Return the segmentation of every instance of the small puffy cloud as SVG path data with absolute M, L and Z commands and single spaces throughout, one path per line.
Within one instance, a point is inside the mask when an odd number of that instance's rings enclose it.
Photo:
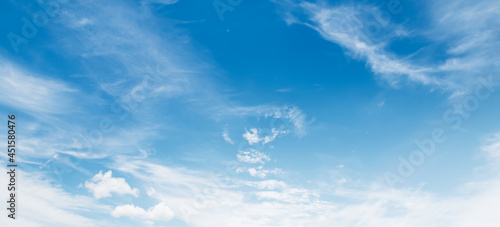
M 249 132 L 248 130 L 243 134 L 243 138 L 247 140 L 250 145 L 257 143 L 260 141 L 259 135 L 258 134 L 259 130 L 255 128 L 251 128 Z
M 288 131 L 284 130 L 278 130 L 272 127 L 271 131 L 267 130 L 267 134 L 266 132 L 256 128 L 251 128 L 248 132 L 248 130 L 243 134 L 243 138 L 247 140 L 250 145 L 252 145 L 258 143 L 266 144 L 273 141 L 277 138 L 278 135 L 288 133 Z M 259 134 L 266 134 L 268 135 L 263 135 L 259 136 Z
M 90 190 L 93 193 L 95 198 L 100 199 L 98 198 L 103 198 L 110 197 L 111 193 L 115 193 L 121 195 L 129 194 L 137 197 L 140 191 L 136 188 L 131 188 L 129 184 L 125 180 L 124 178 L 113 178 L 111 170 L 103 174 L 101 171 L 88 181 L 85 182 L 84 186 Z
M 256 163 L 260 163 L 264 164 L 266 161 L 270 161 L 270 157 L 259 151 L 254 149 L 250 149 L 246 151 L 239 151 L 239 153 L 237 155 L 238 161 L 242 162 L 255 164 Z
M 121 206 L 117 206 L 110 214 L 114 217 L 126 217 L 143 219 L 150 220 L 167 221 L 171 220 L 174 216 L 174 214 L 170 208 L 163 203 L 160 203 L 150 208 L 147 211 L 140 207 L 130 204 Z

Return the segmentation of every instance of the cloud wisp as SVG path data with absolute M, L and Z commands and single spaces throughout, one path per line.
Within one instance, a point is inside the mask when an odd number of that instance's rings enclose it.
M 499 36 L 500 30 L 491 28 L 498 28 L 499 22 L 494 19 L 499 10 L 498 4 L 490 0 L 482 0 L 472 6 L 470 2 L 464 1 L 429 2 L 428 7 L 430 24 L 418 29 L 412 29 L 396 23 L 390 18 L 405 11 L 402 2 L 396 0 L 387 2 L 387 8 L 377 7 L 360 3 L 333 5 L 323 2 L 314 3 L 304 2 L 299 3 L 290 1 L 277 2 L 285 11 L 283 18 L 290 24 L 303 24 L 317 31 L 324 39 L 340 45 L 350 57 L 358 60 L 365 61 L 370 70 L 383 80 L 396 87 L 401 87 L 403 81 L 429 86 L 431 90 L 440 89 L 451 93 L 450 98 L 469 93 L 477 82 L 474 78 L 494 74 L 498 71 L 498 61 L 500 54 L 494 51 L 500 47 Z M 390 47 L 395 40 L 403 40 L 417 37 L 429 40 L 429 45 L 446 47 L 446 52 L 443 58 L 438 59 L 425 53 L 430 52 L 420 51 L 405 56 L 396 54 Z M 388 33 L 382 33 L 377 30 L 377 36 L 373 36 L 371 29 L 373 23 L 389 31 Z M 297 16 L 304 13 L 307 17 Z

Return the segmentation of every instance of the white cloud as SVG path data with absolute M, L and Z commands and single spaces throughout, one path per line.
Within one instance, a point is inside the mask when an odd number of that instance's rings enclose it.
M 254 164 L 256 163 L 260 163 L 264 164 L 266 161 L 270 161 L 270 157 L 259 151 L 252 148 L 244 151 L 238 151 L 237 157 L 240 162 L 250 163 Z
M 100 88 L 114 97 L 121 98 L 129 98 L 133 105 L 140 103 L 144 105 L 150 103 L 153 98 L 169 98 L 193 93 L 193 88 L 198 80 L 192 80 L 196 73 L 197 68 L 202 68 L 201 64 L 196 66 L 184 56 L 180 58 L 178 54 L 183 53 L 184 42 L 188 36 L 184 35 L 170 23 L 145 23 L 147 21 L 156 21 L 150 10 L 153 6 L 144 4 L 138 9 L 136 4 L 129 2 L 74 1 L 62 7 L 61 20 L 56 21 L 63 25 L 56 28 L 55 32 L 72 34 L 72 41 L 68 42 L 64 37 L 57 41 L 61 49 L 71 55 L 81 57 L 87 66 L 87 72 L 81 74 L 95 80 Z M 176 0 L 145 0 L 144 3 L 174 4 Z M 155 86 L 143 86 L 145 77 L 151 79 L 147 84 Z M 83 21 L 91 21 L 82 26 L 74 26 L 80 24 Z M 104 63 L 109 70 L 105 72 L 102 69 Z M 168 32 L 158 32 L 166 29 Z M 140 111 L 136 107 L 135 111 Z
M 319 197 L 319 195 L 308 190 L 304 189 L 294 188 L 292 188 L 281 191 L 263 191 L 255 192 L 255 194 L 259 200 L 276 200 L 281 202 L 292 203 L 309 203 L 314 199 L 320 198 Z
M 171 209 L 174 216 L 185 222 L 188 226 L 234 226 L 238 227 L 257 226 L 317 226 L 321 227 L 340 226 L 371 226 L 375 227 L 396 226 L 414 227 L 423 226 L 435 227 L 442 226 L 452 226 L 463 227 L 479 225 L 489 227 L 496 227 L 500 219 L 499 215 L 493 215 L 500 207 L 500 178 L 498 178 L 499 149 L 500 133 L 487 141 L 482 150 L 490 164 L 485 171 L 492 173 L 490 179 L 465 184 L 458 192 L 444 197 L 435 195 L 420 188 L 412 189 L 392 189 L 376 182 L 362 182 L 341 176 L 345 180 L 339 185 L 336 178 L 331 182 L 321 182 L 325 188 L 319 187 L 313 190 L 294 186 L 282 180 L 267 180 L 254 182 L 240 181 L 231 178 L 223 183 L 217 180 L 212 183 L 207 173 L 171 168 L 141 161 L 119 162 L 127 164 L 121 167 L 140 179 L 146 187 L 154 185 L 157 190 L 152 195 Z M 123 213 L 130 213 L 130 216 L 148 216 L 146 211 L 130 204 L 128 207 L 123 206 Z M 260 166 L 256 168 L 240 168 L 236 171 L 251 172 L 256 176 L 268 173 Z
M 188 195 L 192 196 L 192 190 L 198 187 L 202 187 L 210 183 L 211 179 L 206 176 L 207 174 L 203 172 L 195 171 L 185 168 L 164 166 L 159 164 L 136 159 L 132 157 L 117 156 L 115 161 L 109 165 L 110 167 L 119 171 L 130 174 L 137 179 L 143 182 L 148 182 L 144 185 L 155 189 L 155 195 L 162 191 L 164 192 L 168 191 L 171 196 L 176 196 L 183 197 Z
M 137 188 L 131 188 L 129 184 L 125 180 L 124 178 L 113 178 L 111 169 L 103 175 L 101 171 L 97 174 L 90 180 L 85 182 L 84 186 L 90 190 L 93 193 L 95 198 L 100 199 L 98 198 L 103 198 L 110 197 L 113 192 L 119 195 L 124 195 L 129 194 L 138 197 L 139 191 Z
M 245 167 L 238 167 L 236 170 L 237 173 L 243 173 L 247 172 L 248 173 L 252 176 L 254 177 L 265 178 L 269 175 L 271 174 L 276 175 L 281 174 L 284 172 L 280 169 L 278 168 L 270 169 L 272 170 L 266 169 L 265 170 L 263 166 L 258 166 L 257 168 L 253 167 L 249 168 Z
M 481 147 L 483 154 L 489 161 L 490 166 L 488 167 L 496 171 L 500 170 L 500 159 L 500 133 L 498 133 L 493 136 L 492 137 L 487 139 L 486 142 L 487 144 Z
M 273 128 L 269 131 L 267 130 L 263 130 L 255 128 L 251 128 L 250 131 L 246 130 L 246 132 L 242 135 L 245 140 L 251 145 L 259 143 L 266 144 L 275 140 L 279 135 L 283 134 L 287 134 L 289 132 L 282 130 L 277 130 Z M 258 134 L 266 134 L 264 135 L 258 136 L 260 135 Z
M 274 141 L 278 135 L 283 134 L 289 133 L 286 131 L 279 131 L 274 128 L 271 129 L 271 134 L 269 135 L 265 135 L 263 139 L 262 138 L 263 142 L 262 143 L 264 144 Z
M 168 221 L 172 219 L 174 215 L 171 209 L 163 203 L 159 203 L 153 207 L 149 208 L 147 211 L 140 207 L 130 204 L 121 206 L 117 206 L 110 214 L 114 217 L 122 217 L 122 216 L 126 217 L 144 219 L 160 221 Z
M 258 134 L 259 130 L 255 128 L 251 128 L 249 132 L 248 130 L 243 134 L 243 138 L 247 140 L 250 145 L 254 144 L 259 143 L 261 139 L 260 139 Z
M 287 185 L 285 182 L 276 180 L 263 180 L 265 181 L 251 182 L 247 183 L 247 185 L 252 186 L 254 186 L 259 189 L 271 189 L 269 190 L 279 189 L 287 187 Z
M 304 2 L 296 4 L 289 1 L 274 1 L 285 9 L 284 17 L 287 22 L 302 24 L 318 31 L 323 38 L 339 45 L 345 50 L 345 54 L 355 59 L 366 61 L 367 65 L 377 76 L 392 85 L 397 86 L 403 81 L 413 82 L 450 92 L 452 96 L 462 93 L 466 94 L 479 83 L 475 78 L 479 76 L 485 77 L 498 71 L 498 63 L 500 55 L 496 50 L 500 48 L 500 42 L 498 38 L 500 21 L 496 20 L 500 7 L 495 0 L 481 0 L 473 3 L 469 1 L 461 0 L 457 1 L 424 1 L 423 4 L 429 23 L 420 23 L 419 27 L 408 32 L 406 28 L 396 22 L 390 14 L 385 19 L 374 16 L 387 9 L 359 3 L 332 6 L 325 2 L 315 3 Z M 431 44 L 413 53 L 401 56 L 391 51 L 390 46 L 394 40 L 414 39 L 416 37 L 428 40 Z M 367 29 L 373 24 L 378 25 L 382 32 L 374 37 Z M 435 47 L 442 47 L 446 49 L 446 55 L 441 57 L 435 56 L 436 51 L 430 50 Z M 298 14 L 305 14 L 309 17 L 306 19 Z M 408 9 L 402 4 L 403 12 Z
M 401 75 L 406 75 L 411 80 L 425 84 L 440 85 L 438 80 L 425 74 L 431 69 L 415 65 L 408 61 L 398 57 L 386 51 L 387 42 L 393 37 L 384 37 L 385 40 L 377 43 L 372 40 L 374 38 L 366 34 L 366 25 L 371 22 L 369 16 L 381 10 L 370 6 L 363 5 L 328 7 L 321 5 L 309 3 L 302 3 L 300 6 L 305 10 L 314 24 L 308 25 L 319 32 L 325 39 L 336 43 L 344 47 L 352 58 L 365 60 L 373 71 L 379 74 L 391 84 L 396 85 L 401 79 Z
M 45 78 L 39 75 L 34 75 L 9 62 L 4 59 L 0 58 L 0 72 L 2 75 L 0 78 L 0 96 L 5 98 L 0 99 L 0 103 L 16 109 L 22 110 L 34 116 L 42 114 L 66 113 L 75 108 L 67 108 L 71 106 L 69 97 L 77 92 L 63 82 Z
M 90 226 L 113 226 L 101 220 L 92 218 L 96 214 L 106 213 L 110 208 L 100 203 L 91 197 L 79 195 L 75 195 L 67 192 L 60 186 L 54 185 L 53 181 L 47 180 L 47 177 L 41 173 L 24 171 L 18 168 L 17 170 L 19 186 L 16 188 L 17 192 L 17 206 L 18 208 L 16 220 L 11 221 L 5 216 L 0 217 L 0 226 L 28 226 L 32 227 L 53 226 L 74 226 L 79 227 Z M 7 191 L 7 187 L 0 187 L 0 194 L 4 199 L 11 193 Z M 8 182 L 7 174 L 0 174 L 0 182 Z M 7 164 L 1 162 L 0 172 L 5 173 L 9 171 L 3 167 Z

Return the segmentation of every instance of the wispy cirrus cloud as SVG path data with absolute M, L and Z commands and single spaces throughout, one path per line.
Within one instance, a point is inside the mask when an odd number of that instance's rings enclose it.
M 286 19 L 291 23 L 298 23 L 306 25 L 319 32 L 322 37 L 327 40 L 336 43 L 344 48 L 349 56 L 353 58 L 366 61 L 371 70 L 380 75 L 390 83 L 396 85 L 401 80 L 401 76 L 407 76 L 410 80 L 425 84 L 440 85 L 441 82 L 435 78 L 428 76 L 425 72 L 431 72 L 432 68 L 416 65 L 411 62 L 392 53 L 386 49 L 388 44 L 393 40 L 399 36 L 404 36 L 405 32 L 391 33 L 383 37 L 381 41 L 374 41 L 365 30 L 367 23 L 373 20 L 372 15 L 381 10 L 373 6 L 360 4 L 331 6 L 326 3 L 310 3 L 306 2 L 296 3 L 289 2 L 282 5 L 288 10 Z M 293 16 L 297 10 L 308 15 L 308 20 L 301 20 Z M 397 27 L 400 30 L 404 29 Z
M 387 9 L 361 3 L 332 5 L 325 2 L 314 3 L 295 1 L 275 2 L 284 8 L 283 18 L 290 24 L 296 23 L 305 25 L 317 31 L 324 39 L 340 45 L 350 57 L 359 60 L 365 61 L 372 72 L 393 86 L 400 87 L 402 82 L 409 82 L 428 86 L 432 89 L 440 89 L 452 93 L 451 98 L 461 93 L 468 93 L 479 82 L 475 79 L 479 76 L 485 76 L 498 73 L 498 61 L 500 54 L 494 51 L 500 47 L 499 36 L 499 21 L 495 19 L 500 7 L 494 1 L 486 0 L 472 3 L 467 1 L 424 2 L 430 16 L 430 23 L 417 29 L 398 24 L 392 19 L 393 15 Z M 429 46 L 440 46 L 445 48 L 447 53 L 442 57 L 433 56 L 434 51 L 419 51 L 406 55 L 401 55 L 391 50 L 391 44 L 396 40 L 403 40 L 416 37 L 429 40 Z M 375 22 L 388 31 L 376 37 L 370 35 L 370 24 Z M 404 3 L 397 1 L 387 3 L 399 8 L 398 13 L 404 10 Z M 418 50 L 428 48 L 424 46 Z
M 25 69 L 9 61 L 4 59 L 0 55 L 0 71 L 2 75 L 0 78 L 0 96 L 5 97 L 0 100 L 1 104 L 6 105 L 15 110 L 21 110 L 33 116 L 38 116 L 44 114 L 60 114 L 74 111 L 76 107 L 72 105 L 72 97 L 78 94 L 77 90 L 61 81 L 53 79 L 32 73 Z
M 234 143 L 230 137 L 229 134 L 229 129 L 228 131 L 227 127 L 225 127 L 222 134 L 223 138 L 226 142 L 230 144 L 234 144 Z

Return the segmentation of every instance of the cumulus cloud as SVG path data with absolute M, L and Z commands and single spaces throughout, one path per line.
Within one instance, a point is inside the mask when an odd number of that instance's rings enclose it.
M 247 140 L 250 145 L 258 143 L 262 139 L 260 139 L 258 134 L 259 130 L 255 128 L 251 128 L 249 132 L 248 130 L 243 134 L 243 138 Z
M 125 180 L 124 178 L 113 178 L 111 169 L 103 175 L 102 170 L 97 174 L 90 180 L 85 182 L 84 186 L 90 190 L 93 193 L 95 198 L 100 199 L 98 198 L 103 198 L 110 197 L 113 192 L 119 195 L 124 195 L 129 194 L 138 197 L 140 191 L 136 188 L 131 188 L 129 184 Z
M 163 203 L 159 203 L 153 207 L 149 208 L 147 211 L 140 207 L 130 204 L 121 206 L 117 206 L 110 214 L 114 217 L 124 217 L 144 219 L 150 220 L 163 221 L 167 221 L 171 220 L 174 216 L 174 214 L 170 208 Z

